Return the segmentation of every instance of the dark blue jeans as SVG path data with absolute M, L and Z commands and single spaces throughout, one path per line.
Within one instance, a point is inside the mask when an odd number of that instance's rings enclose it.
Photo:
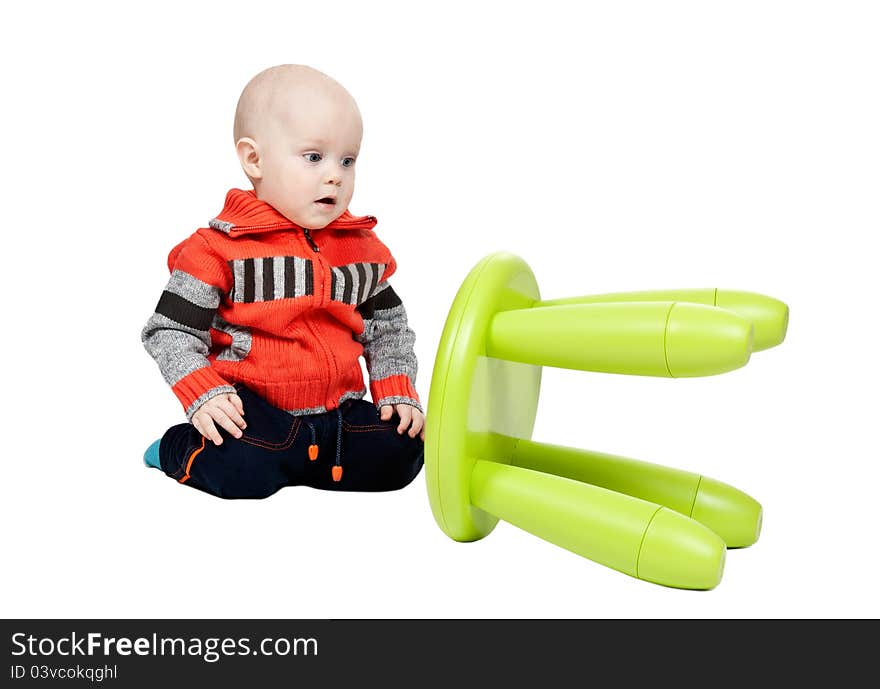
M 382 421 L 375 406 L 365 400 L 346 400 L 337 410 L 305 416 L 294 416 L 273 406 L 242 385 L 235 385 L 242 400 L 247 426 L 241 439 L 237 439 L 221 428 L 223 443 L 218 446 L 206 439 L 189 423 L 172 426 L 162 437 L 159 450 L 161 467 L 167 475 L 185 484 L 223 498 L 264 498 L 285 486 L 304 485 L 327 490 L 354 491 L 388 491 L 403 488 L 415 478 L 423 464 L 423 440 L 396 431 L 400 419 L 395 413 L 389 421 Z

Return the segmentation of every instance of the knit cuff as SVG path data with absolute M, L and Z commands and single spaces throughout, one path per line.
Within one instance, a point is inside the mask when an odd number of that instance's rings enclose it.
M 183 405 L 188 421 L 192 416 L 204 402 L 220 394 L 235 393 L 236 389 L 232 386 L 209 366 L 196 370 L 181 379 L 171 389 Z
M 391 376 L 380 380 L 372 380 L 370 384 L 371 395 L 377 408 L 384 405 L 399 404 L 406 404 L 423 411 L 418 395 L 409 377 L 403 374 Z

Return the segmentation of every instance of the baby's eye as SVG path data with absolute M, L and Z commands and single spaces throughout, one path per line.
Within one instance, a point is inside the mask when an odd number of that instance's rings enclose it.
M 351 167 L 355 162 L 355 158 L 353 157 L 347 157 L 342 160 L 342 163 L 343 167 Z
M 314 152 L 304 154 L 304 158 L 309 162 L 316 163 L 314 162 L 319 162 L 322 158 L 321 154 Z

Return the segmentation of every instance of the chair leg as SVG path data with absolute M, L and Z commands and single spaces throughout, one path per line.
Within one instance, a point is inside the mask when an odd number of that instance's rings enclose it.
M 744 366 L 750 359 L 754 328 L 752 323 L 730 311 L 711 306 L 681 302 L 618 302 L 614 303 L 569 304 L 509 310 L 494 315 L 486 335 L 486 354 L 491 357 L 530 364 L 600 372 L 677 378 L 715 375 Z
M 540 301 L 532 305 L 534 309 L 551 306 L 594 303 L 676 301 L 716 306 L 735 313 L 752 322 L 755 329 L 752 352 L 756 352 L 777 346 L 785 339 L 789 317 L 789 310 L 787 304 L 768 296 L 751 292 L 712 288 L 696 289 L 658 290 L 591 295 Z
M 518 467 L 479 459 L 474 466 L 470 488 L 471 504 L 486 512 L 582 556 L 637 578 L 672 587 L 695 589 L 711 589 L 720 581 L 725 557 L 725 545 L 716 534 L 701 524 L 667 508 L 636 498 L 575 480 Z
M 759 503 L 738 489 L 705 476 L 642 461 L 603 453 L 524 440 L 519 440 L 511 458 L 511 465 L 564 477 L 628 495 L 665 506 L 701 523 L 719 535 L 728 547 L 746 547 L 757 541 L 761 529 L 762 509 Z

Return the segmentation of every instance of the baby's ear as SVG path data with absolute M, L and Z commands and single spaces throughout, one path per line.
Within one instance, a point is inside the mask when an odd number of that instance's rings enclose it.
M 260 155 L 257 143 L 253 139 L 246 137 L 242 137 L 236 144 L 236 152 L 243 170 L 250 179 L 261 179 L 262 175 L 260 162 Z

